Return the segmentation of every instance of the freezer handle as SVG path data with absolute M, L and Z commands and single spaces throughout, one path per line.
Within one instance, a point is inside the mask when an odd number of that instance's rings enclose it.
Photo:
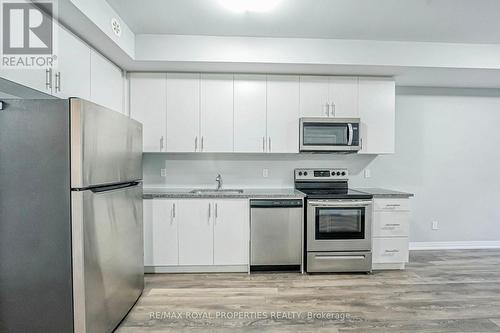
M 88 188 L 90 190 L 94 193 L 98 193 L 111 191 L 114 190 L 123 189 L 131 187 L 135 187 L 141 184 L 141 182 L 137 181 L 132 181 L 134 182 L 130 182 L 117 184 L 103 186 L 99 186 Z

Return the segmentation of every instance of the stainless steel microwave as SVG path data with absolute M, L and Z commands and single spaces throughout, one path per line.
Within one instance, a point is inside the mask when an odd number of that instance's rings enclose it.
M 300 118 L 300 140 L 299 144 L 300 152 L 355 152 L 360 150 L 360 118 L 344 118 L 308 117 L 306 118 Z

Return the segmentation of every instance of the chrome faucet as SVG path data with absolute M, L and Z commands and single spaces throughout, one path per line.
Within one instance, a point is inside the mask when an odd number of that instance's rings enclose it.
M 221 190 L 222 188 L 222 178 L 220 174 L 218 174 L 216 178 L 217 186 L 216 190 Z

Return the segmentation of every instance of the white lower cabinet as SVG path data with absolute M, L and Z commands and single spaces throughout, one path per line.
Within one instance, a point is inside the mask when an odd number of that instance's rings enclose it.
M 178 209 L 177 214 L 179 222 L 179 265 L 213 265 L 213 219 L 212 204 L 210 200 L 200 199 L 194 200 L 178 200 Z
M 144 263 L 148 271 L 159 272 L 177 272 L 246 271 L 248 263 L 249 241 L 249 204 L 247 199 L 145 199 L 144 204 Z
M 176 206 L 175 201 L 166 199 L 156 199 L 152 200 L 143 200 L 144 228 L 144 266 L 167 266 L 178 265 L 179 261 L 178 252 L 178 225 L 176 215 Z
M 410 206 L 410 199 L 376 199 L 374 201 L 374 207 L 372 229 L 372 233 L 373 269 L 404 269 L 405 265 L 409 259 L 409 227 L 411 215 Z
M 226 199 L 222 200 L 218 200 L 214 202 L 214 265 L 247 265 L 249 254 L 249 204 L 247 200 L 237 199 Z

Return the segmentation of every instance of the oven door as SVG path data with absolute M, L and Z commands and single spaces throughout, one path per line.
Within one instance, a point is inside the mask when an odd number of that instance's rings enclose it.
M 307 251 L 367 251 L 371 250 L 371 225 L 372 205 L 372 201 L 348 200 L 314 200 L 308 202 L 307 209 Z
M 319 118 L 300 118 L 300 151 L 304 152 L 348 151 L 356 151 L 360 149 L 359 130 L 359 119 L 335 118 L 337 119 Z

